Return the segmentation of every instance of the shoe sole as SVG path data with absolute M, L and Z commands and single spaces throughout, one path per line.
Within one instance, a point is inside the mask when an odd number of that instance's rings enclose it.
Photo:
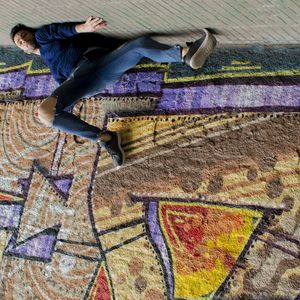
M 206 35 L 206 37 L 201 45 L 191 58 L 189 63 L 191 68 L 196 69 L 198 69 L 202 67 L 205 62 L 207 58 L 211 53 L 213 51 L 217 44 L 217 40 L 216 39 L 208 30 L 204 29 L 203 30 Z
M 123 160 L 122 159 L 122 164 L 115 167 L 118 167 L 124 164 L 125 160 L 125 153 L 121 146 L 121 134 L 120 136 L 119 132 L 116 132 L 118 139 L 118 146 L 122 154 Z

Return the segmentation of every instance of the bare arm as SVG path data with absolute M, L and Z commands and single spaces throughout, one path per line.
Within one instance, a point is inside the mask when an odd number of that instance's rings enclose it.
M 75 26 L 75 30 L 79 33 L 95 32 L 107 26 L 107 22 L 101 18 L 99 17 L 97 17 L 89 16 L 85 22 L 86 23 L 78 24 Z

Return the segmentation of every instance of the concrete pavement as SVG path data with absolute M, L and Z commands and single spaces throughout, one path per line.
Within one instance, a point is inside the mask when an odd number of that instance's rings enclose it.
M 220 33 L 218 40 L 222 44 L 299 44 L 300 38 L 300 0 L 294 0 L 196 0 L 167 0 L 163 1 L 153 0 L 115 0 L 111 1 L 105 0 L 100 1 L 88 0 L 50 0 L 12 0 L 8 1 L 0 0 L 0 45 L 10 45 L 9 31 L 11 27 L 20 22 L 30 26 L 37 26 L 47 23 L 60 21 L 83 20 L 90 15 L 98 15 L 104 17 L 108 22 L 109 26 L 102 33 L 129 38 L 147 32 L 161 32 L 165 33 L 184 32 L 183 36 L 163 37 L 169 41 L 183 41 L 192 39 L 198 36 L 199 28 L 207 27 L 214 28 Z

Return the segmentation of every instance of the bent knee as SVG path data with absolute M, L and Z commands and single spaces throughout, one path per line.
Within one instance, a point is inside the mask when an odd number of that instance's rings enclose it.
M 55 112 L 55 108 L 57 100 L 57 98 L 55 97 L 51 96 L 47 98 L 40 104 L 40 105 L 38 109 L 38 117 L 42 124 L 46 125 L 46 126 L 50 127 L 54 124 L 53 123 Z

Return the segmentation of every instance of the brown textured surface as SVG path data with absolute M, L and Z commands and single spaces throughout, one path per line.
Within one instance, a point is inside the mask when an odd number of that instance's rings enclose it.
M 233 193 L 232 202 L 241 205 L 246 198 L 249 203 L 277 207 L 284 205 L 286 210 L 279 216 L 269 220 L 267 228 L 279 234 L 287 235 L 296 239 L 300 237 L 298 217 L 300 213 L 299 200 L 294 200 L 293 193 L 298 193 L 299 185 L 298 168 L 292 169 L 286 169 L 282 167 L 283 162 L 298 157 L 300 118 L 298 113 L 282 115 L 274 118 L 262 120 L 255 124 L 250 124 L 246 127 L 223 133 L 216 137 L 204 137 L 196 143 L 188 144 L 201 135 L 195 132 L 191 137 L 183 133 L 181 138 L 167 143 L 153 144 L 151 149 L 129 157 L 126 162 L 125 166 L 116 172 L 108 172 L 105 176 L 99 175 L 95 183 L 95 191 L 98 196 L 94 202 L 95 210 L 99 210 L 118 206 L 119 215 L 124 214 L 124 208 L 132 210 L 139 209 L 139 203 L 133 205 L 130 201 L 131 193 L 144 194 L 159 196 L 161 192 L 180 195 L 184 193 L 205 194 L 212 197 L 216 195 L 217 201 L 221 201 L 220 194 Z M 291 251 L 299 256 L 299 250 L 296 245 L 277 235 L 271 236 L 267 233 L 263 233 L 261 238 L 267 242 L 256 241 L 247 255 L 248 262 L 242 263 L 237 267 L 235 277 L 224 288 L 226 292 L 223 296 L 235 300 L 237 296 L 251 299 L 281 295 L 281 299 L 293 299 L 295 292 L 299 286 L 295 276 L 291 285 L 288 273 L 295 275 L 300 264 L 299 259 L 281 251 L 277 246 Z M 244 199 L 236 198 L 232 190 L 242 188 L 246 189 L 257 185 L 263 187 L 245 195 Z M 245 173 L 245 180 L 238 178 L 229 185 L 227 177 L 241 172 Z M 116 216 L 112 214 L 109 222 L 118 223 Z M 295 188 L 288 185 L 290 175 Z M 99 221 L 96 225 L 105 227 L 104 221 Z M 104 167 L 100 166 L 100 170 L 110 170 L 108 166 Z M 289 296 L 284 294 L 289 290 L 294 292 Z M 188 146 L 182 147 L 177 146 L 186 142 Z M 241 120 L 239 124 L 249 122 Z M 196 122 L 193 128 L 197 128 Z M 166 153 L 162 152 L 172 150 Z
M 179 148 L 174 152 L 149 159 L 141 165 L 134 165 L 130 166 L 130 157 L 127 161 L 128 167 L 121 169 L 117 172 L 102 177 L 95 183 L 96 189 L 96 194 L 101 191 L 102 198 L 111 203 L 116 211 L 114 196 L 125 188 L 128 189 L 148 190 L 152 192 L 167 191 L 169 185 L 175 184 L 181 186 L 183 190 L 191 192 L 197 187 L 202 180 L 206 179 L 210 181 L 208 189 L 209 193 L 218 193 L 222 188 L 222 179 L 219 174 L 224 174 L 232 172 L 236 169 L 243 167 L 248 168 L 248 171 L 255 175 L 248 175 L 251 180 L 256 178 L 255 174 L 259 170 L 270 171 L 274 168 L 275 164 L 274 156 L 284 156 L 297 153 L 297 149 L 300 142 L 300 137 L 297 133 L 300 129 L 300 119 L 298 115 L 293 117 L 284 116 L 271 120 L 262 121 L 259 125 L 250 125 L 246 128 L 227 133 L 221 136 L 213 138 L 208 138 L 190 147 Z M 266 185 L 270 198 L 280 196 L 281 186 L 279 178 L 270 178 Z M 166 148 L 176 147 L 176 143 L 156 147 L 146 153 L 143 151 L 143 156 L 152 154 Z M 187 165 L 187 158 L 191 164 Z

